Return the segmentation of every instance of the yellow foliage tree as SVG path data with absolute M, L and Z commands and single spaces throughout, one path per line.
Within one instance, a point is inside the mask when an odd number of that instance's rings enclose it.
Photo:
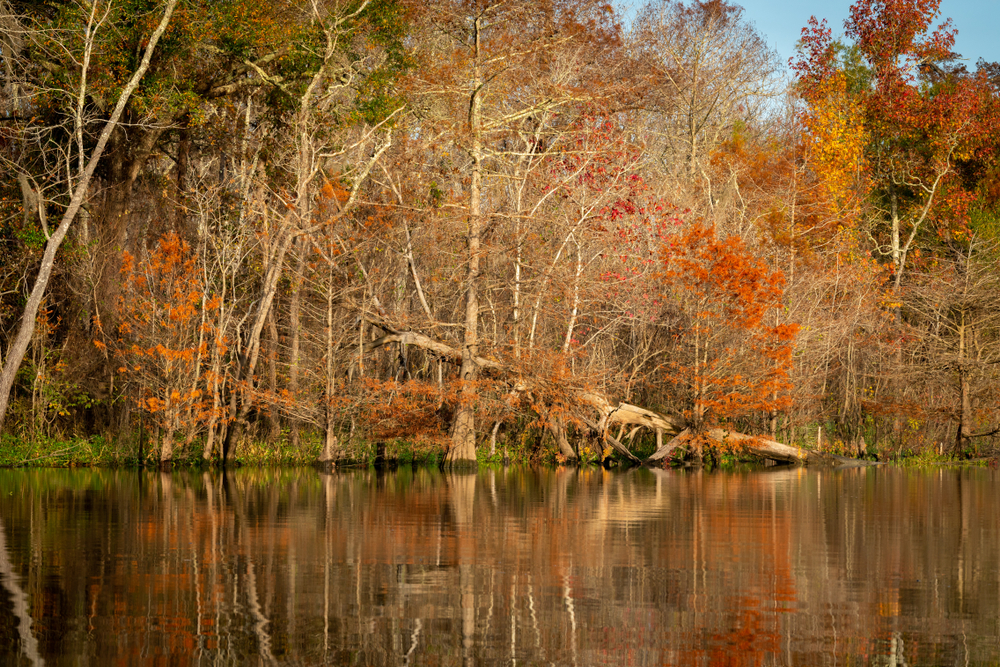
M 806 109 L 802 117 L 806 132 L 805 140 L 807 160 L 811 163 L 818 185 L 819 205 L 823 213 L 838 221 L 838 225 L 850 229 L 856 228 L 861 214 L 861 204 L 868 191 L 864 150 L 869 140 L 863 120 L 863 110 L 857 98 L 849 94 L 846 74 L 836 70 L 809 91 Z

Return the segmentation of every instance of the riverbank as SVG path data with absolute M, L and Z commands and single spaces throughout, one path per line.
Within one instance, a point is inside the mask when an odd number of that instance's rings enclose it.
M 21 437 L 4 433 L 0 438 L 0 468 L 141 467 L 157 465 L 156 452 L 133 433 L 113 438 L 101 436 L 59 438 L 43 437 Z M 357 441 L 350 447 L 350 464 L 359 467 L 409 465 L 439 466 L 443 462 L 444 451 L 439 443 L 415 442 L 396 439 L 384 442 Z M 247 440 L 238 448 L 234 463 L 238 466 L 294 466 L 315 464 L 322 448 L 321 439 L 304 437 L 297 447 L 285 438 L 275 441 Z M 480 448 L 478 458 L 480 466 L 518 464 L 557 466 L 564 463 L 554 451 L 534 447 L 521 449 L 498 448 L 494 449 Z M 895 457 L 890 462 L 906 466 L 997 466 L 997 460 L 992 458 L 958 459 L 926 451 L 915 455 Z M 200 455 L 200 447 L 192 446 L 174 460 L 173 467 L 192 468 L 218 465 L 217 458 L 206 462 Z M 580 464 L 613 467 L 630 463 L 618 460 L 608 452 L 591 452 L 587 450 L 582 454 Z M 728 451 L 716 461 L 712 461 L 705 467 L 727 470 L 748 462 Z
M 57 438 L 47 437 L 21 437 L 4 433 L 0 438 L 0 468 L 30 467 L 53 468 L 82 467 L 135 467 L 154 466 L 159 463 L 156 450 L 134 433 L 112 438 L 101 436 Z M 318 460 L 322 446 L 319 438 L 303 437 L 297 447 L 285 438 L 275 441 L 245 440 L 238 449 L 234 461 L 236 466 L 293 466 L 314 464 Z M 364 467 L 386 462 L 396 465 L 439 465 L 444 458 L 440 447 L 398 440 L 380 443 L 360 441 L 353 443 L 350 453 L 352 464 Z M 206 461 L 200 455 L 201 447 L 196 442 L 190 448 L 180 450 L 172 463 L 174 467 L 185 468 L 218 465 L 217 457 Z

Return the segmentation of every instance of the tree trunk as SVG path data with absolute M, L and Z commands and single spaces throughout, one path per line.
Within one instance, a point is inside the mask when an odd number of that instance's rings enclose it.
M 972 434 L 971 419 L 972 415 L 970 385 L 967 365 L 969 328 L 966 324 L 966 313 L 964 309 L 959 313 L 958 328 L 958 357 L 957 361 L 959 398 L 959 418 L 955 442 L 953 448 L 953 455 L 962 457 L 965 446 L 971 439 Z
M 318 458 L 318 463 L 325 467 L 334 467 L 345 462 L 346 458 L 344 450 L 336 433 L 332 410 L 327 411 L 326 431 L 324 445 Z
M 267 419 L 268 425 L 268 441 L 274 443 L 278 441 L 281 435 L 280 412 L 277 403 L 277 398 L 279 391 L 277 377 L 277 359 L 279 343 L 275 312 L 273 307 L 267 319 L 268 335 L 268 346 L 267 361 L 268 381 L 271 400 L 268 409 Z
M 166 466 L 172 463 L 174 455 L 174 430 L 165 428 L 161 442 L 160 457 L 160 466 Z
M 298 246 L 299 257 L 296 268 L 291 280 L 290 290 L 289 319 L 290 350 L 289 355 L 289 389 L 293 402 L 298 400 L 300 366 L 301 328 L 300 316 L 301 308 L 301 291 L 306 262 L 307 245 L 301 239 Z M 293 448 L 298 449 L 300 445 L 300 427 L 297 417 L 293 414 L 290 419 L 290 437 Z
M 463 346 L 462 350 L 460 403 L 456 413 L 451 447 L 446 458 L 446 466 L 450 467 L 474 465 L 476 461 L 475 405 L 477 394 L 474 385 L 478 369 L 475 359 L 478 352 L 478 331 L 479 313 L 478 284 L 482 225 L 481 202 L 482 139 L 481 132 L 480 95 L 481 77 L 479 60 L 480 54 L 480 17 L 476 17 L 474 24 L 474 46 L 473 87 L 470 103 L 469 119 L 471 134 L 471 156 L 472 160 L 470 194 L 470 206 L 467 239 L 468 255 L 468 269 L 466 279 L 466 303 Z
M 567 434 L 567 429 L 565 421 L 561 416 L 550 414 L 548 422 L 549 429 L 555 440 L 560 453 L 567 461 L 576 461 L 578 457 L 577 453 L 569 442 Z
M 298 234 L 286 220 L 273 257 L 270 261 L 264 282 L 257 312 L 242 353 L 240 353 L 234 392 L 242 391 L 237 386 L 245 385 L 244 395 L 248 397 L 250 386 L 253 382 L 259 355 L 261 335 L 274 300 L 282 270 L 284 257 L 292 241 Z M 244 432 L 246 419 L 252 406 L 248 398 L 231 401 L 229 418 L 230 424 L 223 445 L 223 464 L 232 460 L 235 455 L 235 448 Z
M 327 288 L 326 319 L 326 383 L 324 395 L 325 411 L 325 443 L 318 460 L 323 466 L 335 466 L 346 459 L 345 453 L 339 442 L 336 432 L 334 402 L 336 394 L 336 384 L 334 359 L 335 347 L 333 328 L 334 302 L 334 265 L 330 262 Z

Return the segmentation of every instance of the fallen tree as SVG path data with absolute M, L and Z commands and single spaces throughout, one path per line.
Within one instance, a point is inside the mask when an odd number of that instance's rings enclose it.
M 680 448 L 690 446 L 698 440 L 698 445 L 709 444 L 721 450 L 737 451 L 758 457 L 780 462 L 807 465 L 844 466 L 868 465 L 868 462 L 832 454 L 784 444 L 763 436 L 753 436 L 722 429 L 712 429 L 697 436 L 688 429 L 684 429 L 675 437 L 661 446 L 647 459 L 647 463 L 659 463 L 667 460 Z
M 695 443 L 695 435 L 681 420 L 626 402 L 616 402 L 593 390 L 568 387 L 567 392 L 577 409 L 571 419 L 592 430 L 600 440 L 632 461 L 641 461 L 623 442 L 622 434 L 626 428 L 631 427 L 627 437 L 631 439 L 643 427 L 656 433 L 658 449 L 644 462 L 656 465 L 664 462 L 677 450 Z M 721 429 L 713 429 L 697 435 L 697 441 L 723 449 L 736 450 L 758 457 L 786 463 L 816 465 L 862 465 L 866 463 L 854 459 L 783 444 L 765 437 L 748 435 Z M 386 332 L 381 336 L 360 346 L 360 353 L 369 353 L 391 344 L 413 345 L 454 364 L 461 364 L 461 351 L 421 333 L 397 329 L 380 317 L 367 316 L 368 323 Z M 483 370 L 508 378 L 511 393 L 531 394 L 537 381 L 529 379 L 507 364 L 475 355 L 472 360 Z M 568 459 L 580 458 L 568 439 L 567 417 L 551 416 L 545 420 L 561 452 Z M 621 429 L 617 438 L 609 431 L 614 425 Z M 664 436 L 671 439 L 663 443 Z
M 609 433 L 609 428 L 615 425 L 634 427 L 632 434 L 639 428 L 645 427 L 661 434 L 674 435 L 684 428 L 678 421 L 638 406 L 623 402 L 613 403 L 606 397 L 590 390 L 576 389 L 570 391 L 574 403 L 581 407 L 588 407 L 596 413 L 596 420 L 585 414 L 574 414 L 574 419 L 595 431 L 600 439 L 630 460 L 640 461 L 620 440 Z M 362 349 L 366 354 L 390 344 L 414 345 L 454 364 L 461 364 L 461 354 L 457 349 L 420 333 L 398 330 L 381 318 L 368 316 L 369 323 L 387 333 L 374 340 L 365 343 Z M 532 383 L 507 365 L 477 355 L 473 360 L 482 371 L 489 371 L 511 378 L 511 392 L 529 394 L 533 391 Z M 574 460 L 579 455 L 568 441 L 566 420 L 556 417 L 547 420 L 547 425 L 563 455 Z

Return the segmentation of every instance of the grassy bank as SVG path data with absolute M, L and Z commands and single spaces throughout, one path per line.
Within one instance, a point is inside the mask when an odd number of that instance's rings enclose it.
M 10 434 L 0 434 L 0 467 L 133 467 L 154 466 L 159 463 L 156 449 L 151 447 L 139 434 L 128 433 L 117 436 L 57 437 L 22 436 Z M 273 441 L 251 439 L 241 443 L 236 452 L 235 464 L 243 466 L 289 466 L 313 464 L 318 460 L 322 445 L 319 437 L 303 437 L 297 447 L 285 438 Z M 350 464 L 366 466 L 382 463 L 405 465 L 439 465 L 443 459 L 443 451 L 438 447 L 417 444 L 401 440 L 379 443 L 358 440 L 347 447 Z M 206 463 L 201 456 L 203 443 L 195 441 L 187 450 L 179 449 L 173 463 L 174 467 L 199 467 L 219 464 L 216 457 Z
M 0 435 L 0 467 L 141 467 L 158 465 L 157 450 L 139 433 L 126 433 L 118 436 L 62 437 L 30 437 L 7 434 Z M 357 440 L 347 445 L 348 464 L 363 467 L 375 465 L 422 465 L 437 466 L 443 463 L 445 448 L 439 443 L 395 439 L 382 442 Z M 271 442 L 260 439 L 245 440 L 237 449 L 235 464 L 241 466 L 286 466 L 309 465 L 317 462 L 323 442 L 317 433 L 303 437 L 296 448 L 286 437 Z M 565 463 L 552 448 L 522 440 L 515 442 L 499 443 L 496 448 L 480 447 L 477 458 L 480 466 L 527 465 L 557 466 Z M 996 457 L 979 457 L 959 459 L 930 450 L 904 452 L 891 456 L 870 455 L 865 458 L 888 461 L 905 466 L 954 465 L 997 465 Z M 706 469 L 734 470 L 746 462 L 762 464 L 760 460 L 739 456 L 732 452 L 718 452 L 703 462 Z M 201 457 L 203 443 L 195 441 L 187 450 L 180 449 L 173 463 L 175 467 L 204 467 L 218 464 L 218 458 L 205 462 Z M 613 467 L 632 464 L 604 451 L 584 449 L 579 464 Z M 637 453 L 641 458 L 652 452 L 655 445 Z M 684 465 L 678 459 L 673 465 Z
M 17 436 L 9 433 L 0 436 L 0 467 L 137 467 L 158 465 L 157 450 L 139 433 L 127 433 L 116 436 L 60 437 Z M 364 467 L 375 465 L 421 465 L 438 466 L 444 462 L 445 446 L 438 442 L 416 441 L 397 439 L 379 442 L 358 439 L 345 445 L 349 465 Z M 317 461 L 322 448 L 322 440 L 319 434 L 303 435 L 297 448 L 286 437 L 273 441 L 250 439 L 243 441 L 237 449 L 235 463 L 241 466 L 283 466 L 310 465 Z M 478 449 L 478 463 L 483 466 L 524 465 L 556 466 L 562 463 L 555 450 L 525 438 L 512 442 L 501 442 L 492 451 L 488 446 Z M 196 441 L 186 450 L 179 448 L 173 463 L 174 467 L 200 467 L 219 464 L 217 457 L 207 463 L 200 457 L 204 442 Z M 604 453 L 585 449 L 580 462 L 585 465 L 615 465 L 622 463 Z

